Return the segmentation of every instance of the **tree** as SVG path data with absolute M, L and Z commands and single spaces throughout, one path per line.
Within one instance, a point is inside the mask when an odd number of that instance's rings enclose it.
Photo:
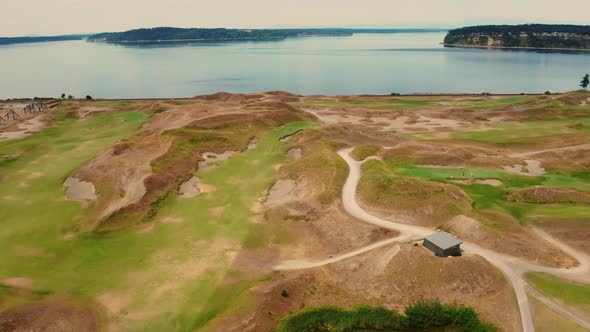
M 71 95 L 68 95 L 68 99 L 71 100 L 75 98 Z
M 580 84 L 580 85 L 583 89 L 587 89 L 590 83 L 590 75 L 588 74 L 586 74 L 583 78 Z
M 63 93 L 61 95 L 61 99 L 65 99 L 66 95 L 67 94 Z
M 93 99 L 92 96 L 88 95 L 86 97 L 87 100 L 92 100 Z

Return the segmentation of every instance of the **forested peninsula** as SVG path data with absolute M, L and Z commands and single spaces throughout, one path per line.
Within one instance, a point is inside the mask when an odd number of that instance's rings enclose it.
M 162 27 L 158 28 L 149 28 L 137 29 L 124 32 L 104 33 L 93 35 L 88 38 L 89 41 L 101 42 L 122 43 L 176 42 L 189 41 L 220 41 L 243 40 L 261 40 L 284 39 L 290 37 L 313 35 L 342 36 L 348 36 L 352 34 L 348 31 L 337 29 L 237 29 L 215 28 L 183 28 Z
M 503 48 L 544 49 L 585 50 L 590 51 L 590 26 L 573 25 L 524 24 L 526 25 L 490 25 L 465 27 L 449 31 L 444 40 L 444 45 L 451 47 L 470 47 Z

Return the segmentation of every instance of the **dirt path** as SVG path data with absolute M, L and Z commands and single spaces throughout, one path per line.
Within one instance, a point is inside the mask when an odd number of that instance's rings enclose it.
M 284 271 L 289 270 L 299 270 L 319 267 L 331 264 L 347 259 L 360 255 L 378 248 L 380 248 L 390 244 L 402 241 L 404 239 L 399 236 L 398 237 L 378 242 L 372 244 L 351 252 L 336 256 L 331 257 L 325 260 L 320 261 L 316 262 L 302 261 L 286 261 L 280 264 L 273 267 L 274 270 L 280 270 Z M 399 246 L 397 250 L 399 252 Z
M 527 157 L 532 155 L 544 153 L 557 151 L 568 150 L 579 148 L 590 148 L 590 143 L 586 143 L 588 144 L 583 144 L 571 146 L 566 146 L 562 147 L 545 149 L 527 152 L 510 154 L 509 156 L 512 157 Z

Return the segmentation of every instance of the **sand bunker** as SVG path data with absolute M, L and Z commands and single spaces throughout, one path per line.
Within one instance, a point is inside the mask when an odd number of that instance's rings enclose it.
M 267 196 L 263 204 L 263 206 L 267 208 L 271 208 L 279 206 L 294 200 L 294 193 L 296 185 L 295 181 L 290 179 L 280 180 L 276 181 L 269 191 Z
M 202 156 L 205 160 L 198 162 L 198 170 L 209 170 L 213 169 L 217 167 L 217 163 L 228 159 L 232 156 L 238 152 L 236 151 L 227 151 L 222 153 L 218 154 L 210 152 L 205 152 Z
M 292 160 L 297 160 L 301 159 L 302 156 L 302 152 L 300 148 L 291 148 L 287 153 L 287 157 Z
M 201 193 L 201 191 L 199 187 L 200 178 L 194 176 L 190 179 L 182 183 L 179 188 L 180 197 L 185 198 L 193 198 L 197 196 Z
M 68 199 L 78 201 L 84 203 L 88 203 L 97 199 L 97 196 L 95 192 L 95 186 L 90 182 L 81 181 L 74 177 L 70 177 L 63 183 Z
M 33 282 L 31 279 L 27 278 L 20 277 L 17 277 L 13 278 L 8 278 L 0 280 L 0 284 L 2 284 L 6 286 L 14 288 L 27 289 L 32 289 L 33 287 Z
M 256 148 L 258 143 L 258 139 L 259 138 L 255 137 L 251 139 L 248 144 L 247 147 L 248 150 L 251 150 Z
M 503 167 L 504 170 L 509 173 L 514 174 L 526 176 L 540 176 L 546 173 L 545 169 L 541 167 L 541 162 L 537 160 L 525 160 L 525 166 L 522 165 L 504 166 Z
M 23 121 L 17 124 L 19 130 L 15 131 L 0 132 L 0 142 L 14 140 L 23 138 L 29 136 L 34 133 L 41 131 L 46 125 L 44 121 L 46 117 L 45 113 L 40 115 Z
M 469 185 L 474 184 L 479 184 L 488 185 L 492 186 L 497 187 L 502 185 L 502 182 L 496 179 L 463 179 L 459 180 L 450 180 L 450 182 L 461 184 L 465 184 Z

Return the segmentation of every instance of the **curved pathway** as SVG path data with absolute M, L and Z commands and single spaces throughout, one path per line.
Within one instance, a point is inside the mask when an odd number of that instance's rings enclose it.
M 534 264 L 519 258 L 498 253 L 469 242 L 463 242 L 463 248 L 465 252 L 480 255 L 501 270 L 513 286 L 517 300 L 524 332 L 534 332 L 534 326 L 527 294 L 527 284 L 523 277 L 526 272 L 543 272 L 548 273 L 571 280 L 588 283 L 590 279 L 588 272 L 590 268 L 590 257 L 572 248 L 539 229 L 533 228 L 534 232 L 540 237 L 567 253 L 579 261 L 579 266 L 570 269 L 552 268 Z M 330 264 L 350 258 L 393 243 L 412 238 L 420 239 L 433 233 L 433 229 L 382 219 L 369 213 L 359 206 L 356 197 L 356 189 L 361 177 L 361 166 L 364 161 L 357 161 L 350 157 L 350 152 L 355 148 L 349 148 L 337 152 L 349 166 L 349 175 L 343 188 L 342 195 L 343 205 L 346 212 L 355 217 L 367 223 L 380 227 L 396 231 L 400 233 L 398 237 L 379 242 L 348 253 L 317 262 L 297 261 L 286 262 L 275 267 L 276 270 L 290 270 L 312 268 Z M 543 299 L 551 303 L 550 307 L 581 325 L 586 326 L 587 322 L 543 296 Z M 532 296 L 541 299 L 538 292 L 531 292 Z

